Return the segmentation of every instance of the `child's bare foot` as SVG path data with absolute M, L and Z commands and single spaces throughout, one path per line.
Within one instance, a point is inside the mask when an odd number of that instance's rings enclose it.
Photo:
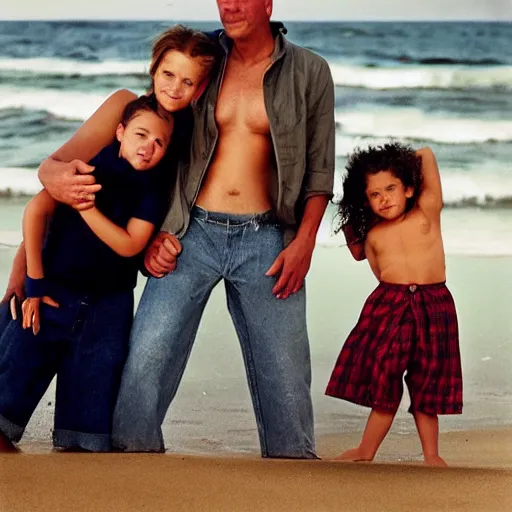
M 15 453 L 21 451 L 17 448 L 15 444 L 10 441 L 6 436 L 0 433 L 0 453 Z
M 425 456 L 424 461 L 425 465 L 432 466 L 443 467 L 447 467 L 448 465 L 444 459 L 437 455 L 433 455 L 435 456 Z
M 359 447 L 353 449 L 347 450 L 337 457 L 331 459 L 337 461 L 360 462 L 369 462 L 373 460 L 373 456 L 369 455 L 370 454 L 363 452 Z

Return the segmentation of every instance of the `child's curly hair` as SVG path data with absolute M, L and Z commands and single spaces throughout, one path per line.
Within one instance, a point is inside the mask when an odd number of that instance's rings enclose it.
M 404 186 L 413 188 L 413 196 L 407 200 L 406 211 L 410 210 L 416 203 L 421 191 L 422 184 L 421 159 L 410 146 L 398 143 L 388 143 L 381 146 L 370 146 L 365 150 L 358 149 L 349 157 L 346 167 L 347 172 L 343 180 L 343 197 L 338 206 L 337 214 L 341 220 L 336 232 L 347 226 L 351 228 L 357 241 L 363 241 L 376 219 L 368 203 L 366 195 L 367 177 L 371 174 L 375 174 L 381 171 L 391 171 L 396 178 L 400 179 Z

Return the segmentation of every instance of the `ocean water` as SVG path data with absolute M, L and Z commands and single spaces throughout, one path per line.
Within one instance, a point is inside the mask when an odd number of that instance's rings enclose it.
M 445 247 L 449 253 L 503 255 L 512 254 L 512 48 L 512 23 L 362 23 L 295 23 L 287 23 L 289 39 L 324 56 L 330 65 L 336 86 L 336 180 L 335 201 L 341 197 L 341 181 L 347 154 L 355 148 L 392 139 L 409 143 L 416 147 L 430 145 L 437 156 L 441 171 L 446 208 L 444 214 Z M 173 22 L 101 22 L 69 21 L 64 22 L 0 22 L 0 196 L 30 196 L 40 188 L 35 171 L 41 160 L 66 141 L 107 96 L 119 88 L 128 88 L 141 95 L 149 84 L 148 71 L 151 41 Z M 0 203 L 0 244 L 9 245 L 20 239 L 12 217 L 22 211 L 5 200 Z M 328 210 L 319 235 L 320 244 L 341 246 L 343 239 L 333 235 L 334 206 Z M 196 28 L 209 30 L 220 27 L 217 23 L 189 23 Z

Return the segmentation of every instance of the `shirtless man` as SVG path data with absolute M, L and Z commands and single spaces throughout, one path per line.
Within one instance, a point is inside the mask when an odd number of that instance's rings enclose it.
M 219 13 L 225 29 L 218 37 L 226 55 L 194 110 L 194 132 L 189 163 L 180 167 L 169 212 L 158 236 L 146 253 L 145 264 L 150 274 L 133 325 L 130 347 L 114 419 L 114 444 L 127 451 L 165 451 L 161 425 L 181 380 L 207 300 L 214 286 L 224 278 L 230 312 L 241 344 L 258 427 L 262 457 L 316 458 L 310 385 L 311 375 L 304 279 L 309 268 L 318 228 L 332 192 L 334 175 L 334 87 L 328 64 L 320 57 L 285 40 L 283 25 L 270 23 L 272 0 L 218 0 Z M 58 175 L 59 162 L 47 162 L 39 172 L 43 182 Z M 78 194 L 91 199 L 88 193 L 77 185 Z
M 338 460 L 372 461 L 390 428 L 402 397 L 404 372 L 411 400 L 409 411 L 413 414 L 423 449 L 425 463 L 431 465 L 447 465 L 439 455 L 438 440 L 438 414 L 460 414 L 462 410 L 462 379 L 457 317 L 453 299 L 446 285 L 445 260 L 441 231 L 442 190 L 436 159 L 428 147 L 416 152 L 399 144 L 388 144 L 381 147 L 356 152 L 348 161 L 343 197 L 339 209 L 351 252 L 356 259 L 367 258 L 371 268 L 380 283 L 367 300 L 357 323 L 342 348 L 326 391 L 329 395 L 372 408 L 360 445 L 342 453 Z
M 115 443 L 127 450 L 160 451 L 164 449 L 160 425 L 179 385 L 209 293 L 221 278 L 225 281 L 229 309 L 242 347 L 257 423 L 263 457 L 315 458 L 313 419 L 310 391 L 311 370 L 306 323 L 304 278 L 310 265 L 316 234 L 332 191 L 334 172 L 334 87 L 327 63 L 321 58 L 286 41 L 279 27 L 270 23 L 272 0 L 218 0 L 219 13 L 225 30 L 218 39 L 227 53 L 218 72 L 197 104 L 190 164 L 185 176 L 179 176 L 170 211 L 162 229 L 180 236 L 181 244 L 167 234 L 161 234 L 147 252 L 146 267 L 157 279 L 149 279 L 135 318 L 130 354 L 125 370 L 114 423 Z M 182 252 L 175 268 L 176 255 Z

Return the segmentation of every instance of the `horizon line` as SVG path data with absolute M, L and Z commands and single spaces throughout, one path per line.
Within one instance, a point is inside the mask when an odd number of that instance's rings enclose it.
M 347 22 L 356 23 L 366 23 L 370 22 L 375 23 L 398 22 L 405 23 L 437 22 L 439 23 L 448 22 L 487 23 L 491 22 L 500 23 L 512 23 L 512 16 L 510 19 L 492 18 L 411 18 L 367 18 L 363 19 L 359 18 L 319 18 L 311 19 L 293 18 L 289 19 L 283 18 L 270 20 L 273 21 L 311 23 L 319 22 L 326 23 L 332 22 L 333 23 Z M 115 18 L 111 17 L 99 18 L 77 17 L 47 18 L 0 18 L 0 22 L 18 22 L 41 21 L 52 22 L 67 21 L 106 22 L 119 21 L 142 22 L 165 22 L 169 21 L 176 22 L 184 22 L 189 23 L 194 22 L 221 23 L 219 19 L 196 19 L 174 18 Z

